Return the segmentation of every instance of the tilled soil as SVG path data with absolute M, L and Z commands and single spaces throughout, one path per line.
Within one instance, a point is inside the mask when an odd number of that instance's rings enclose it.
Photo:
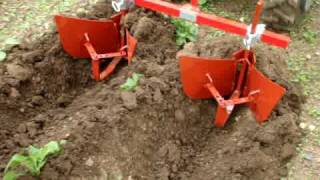
M 288 91 L 267 122 L 261 125 L 257 124 L 247 108 L 238 108 L 232 119 L 224 129 L 213 128 L 212 121 L 214 115 L 215 104 L 213 100 L 192 100 L 184 96 L 179 78 L 179 66 L 175 55 L 178 51 L 174 39 L 174 28 L 166 18 L 155 13 L 139 9 L 131 12 L 126 18 L 124 23 L 139 42 L 134 61 L 130 67 L 125 63 L 105 82 L 94 82 L 90 76 L 90 62 L 86 60 L 75 60 L 64 53 L 56 33 L 49 34 L 43 41 L 28 46 L 24 45 L 14 48 L 5 63 L 0 66 L 0 120 L 1 124 L 0 137 L 3 142 L 0 146 L 0 171 L 4 170 L 6 163 L 12 155 L 30 144 L 42 145 L 51 140 L 59 140 L 64 139 L 68 141 L 63 153 L 49 161 L 43 170 L 42 179 L 202 179 L 279 179 L 287 174 L 286 163 L 295 153 L 295 147 L 301 137 L 297 125 L 301 102 L 299 90 L 289 82 L 289 76 L 284 59 L 271 49 L 263 47 L 257 48 L 258 66 L 262 72 L 285 87 Z M 229 56 L 240 47 L 240 43 L 232 39 L 217 39 L 210 42 L 201 37 L 198 42 L 186 46 L 189 51 L 205 56 Z M 134 92 L 121 92 L 120 87 L 133 72 L 145 74 Z M 110 14 L 111 7 L 101 2 L 93 13 L 85 17 L 102 18 Z

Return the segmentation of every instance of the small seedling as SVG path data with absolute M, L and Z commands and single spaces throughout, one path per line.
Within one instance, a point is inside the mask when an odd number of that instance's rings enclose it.
M 27 148 L 26 152 L 21 154 L 19 153 L 14 155 L 10 160 L 5 169 L 4 174 L 4 180 L 15 180 L 19 177 L 25 175 L 39 176 L 42 168 L 45 164 L 46 163 L 49 156 L 58 154 L 61 150 L 61 145 L 65 144 L 67 142 L 63 141 L 58 142 L 56 141 L 51 141 L 43 147 L 42 148 L 38 148 L 32 145 Z
M 188 42 L 192 42 L 197 40 L 196 39 L 198 34 L 198 26 L 195 24 L 191 22 L 185 20 L 179 19 L 173 19 L 172 22 L 176 27 L 176 42 L 178 46 L 181 46 Z
M 133 73 L 132 77 L 129 77 L 125 83 L 120 86 L 120 89 L 124 91 L 131 91 L 135 89 L 135 88 L 138 84 L 141 77 L 143 77 L 143 75 L 142 74 L 134 73 Z

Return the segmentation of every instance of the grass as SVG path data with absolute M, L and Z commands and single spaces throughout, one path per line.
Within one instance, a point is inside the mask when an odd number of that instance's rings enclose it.
M 209 31 L 207 36 L 211 39 L 214 39 L 215 38 L 224 36 L 226 33 L 223 31 L 218 30 L 215 29 L 211 30 L 210 33 Z
M 320 80 L 320 69 L 318 61 L 318 56 L 314 54 L 320 50 L 317 46 L 319 42 L 319 31 L 317 27 L 319 25 L 316 19 L 318 17 L 319 11 L 320 0 L 314 0 L 314 4 L 310 12 L 306 14 L 302 22 L 296 25 L 290 33 L 293 40 L 293 44 L 289 53 L 288 65 L 293 75 L 292 81 L 302 84 L 303 91 L 306 96 L 306 104 L 303 105 L 303 111 L 300 117 L 301 120 L 300 125 L 305 123 L 304 131 L 306 135 L 302 140 L 301 145 L 299 148 L 297 160 L 293 161 L 295 167 L 291 168 L 287 179 L 318 179 L 319 176 L 317 159 L 319 158 L 319 153 L 317 149 L 320 145 L 320 110 L 319 106 L 320 98 L 319 84 Z M 306 158 L 306 152 L 312 152 L 315 158 Z M 305 165 L 308 164 L 308 167 Z
M 296 55 L 298 56 L 290 57 L 288 58 L 287 62 L 289 70 L 292 72 L 292 77 L 291 81 L 301 84 L 303 88 L 303 91 L 304 95 L 308 96 L 316 94 L 318 90 L 314 88 L 313 84 L 314 84 L 317 78 L 320 74 L 319 70 L 317 70 L 317 67 L 311 66 L 308 61 L 307 58 L 302 55 Z
M 238 21 L 240 20 L 247 23 L 251 21 L 251 13 L 252 13 L 249 5 L 243 9 L 239 10 L 241 11 L 241 14 L 232 12 L 230 11 L 226 11 L 223 7 L 218 6 L 218 4 L 225 3 L 224 0 L 200 0 L 199 4 L 202 11 L 209 13 L 213 13 L 217 15 L 218 16 L 226 18 L 231 19 Z
M 302 35 L 305 41 L 310 44 L 314 44 L 316 42 L 317 38 L 317 34 L 316 32 L 311 30 L 308 30 L 304 32 L 303 33 Z
M 314 118 L 319 119 L 320 119 L 320 108 L 318 107 L 311 107 L 308 112 L 309 115 Z
M 309 13 L 307 13 L 304 17 L 302 22 L 298 23 L 294 29 L 295 30 L 290 31 L 290 34 L 292 38 L 296 41 L 302 39 L 309 44 L 313 46 L 314 46 L 318 38 L 318 34 L 315 28 L 310 26 L 310 24 L 313 24 L 315 20 L 315 18 Z M 298 28 L 301 27 L 303 28 Z
M 63 12 L 69 11 L 69 14 L 74 15 L 76 14 L 78 7 L 85 7 L 89 4 L 94 4 L 97 0 L 90 0 L 86 1 L 76 0 L 54 0 L 50 1 L 46 0 L 42 0 L 26 1 L 28 0 L 14 1 L 4 0 L 1 5 L 0 9 L 4 9 L 4 11 L 0 11 L 0 51 L 4 52 L 19 42 L 24 41 L 28 42 L 33 41 L 42 36 L 45 32 L 50 31 L 53 26 L 53 21 L 52 16 L 56 14 Z M 16 42 L 13 45 L 12 42 Z
M 293 72 L 293 76 L 292 81 L 295 82 L 301 83 L 303 85 L 307 85 L 307 83 L 310 83 L 316 76 L 320 75 L 319 72 L 318 72 L 311 67 L 307 67 L 308 62 L 307 58 L 302 55 L 294 55 L 296 56 L 289 57 L 287 61 L 288 66 L 289 70 Z

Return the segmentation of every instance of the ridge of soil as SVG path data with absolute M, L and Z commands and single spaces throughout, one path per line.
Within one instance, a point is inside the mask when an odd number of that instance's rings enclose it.
M 179 68 L 176 56 L 178 50 L 174 41 L 174 26 L 162 15 L 141 9 L 136 9 L 129 13 L 123 22 L 139 42 L 134 61 L 130 67 L 125 62 L 106 82 L 93 82 L 90 77 L 90 62 L 85 60 L 76 60 L 65 54 L 61 46 L 56 33 L 49 34 L 43 41 L 36 43 L 30 48 L 22 45 L 13 49 L 9 55 L 6 63 L 0 65 L 0 120 L 1 124 L 0 137 L 5 142 L 0 145 L 0 171 L 4 172 L 5 164 L 14 153 L 31 144 L 42 145 L 51 140 L 66 139 L 68 142 L 62 154 L 49 160 L 41 175 L 41 179 L 75 179 L 79 178 L 90 179 L 98 178 L 105 179 L 263 179 L 279 179 L 287 174 L 286 162 L 295 154 L 295 146 L 299 142 L 301 134 L 297 125 L 300 112 L 301 95 L 297 87 L 289 82 L 289 74 L 282 56 L 271 48 L 257 47 L 258 69 L 273 80 L 286 87 L 287 92 L 267 122 L 261 125 L 257 124 L 247 108 L 238 108 L 231 121 L 224 129 L 214 128 L 211 121 L 214 116 L 215 104 L 213 100 L 190 100 L 183 93 L 179 78 Z M 212 56 L 227 57 L 240 48 L 239 42 L 232 39 L 217 39 L 209 41 L 200 37 L 198 42 L 186 46 L 187 50 L 203 56 Z M 123 92 L 118 89 L 133 72 L 145 74 L 134 92 Z M 110 3 L 100 2 L 95 11 L 84 17 L 99 18 L 110 16 L 111 12 Z

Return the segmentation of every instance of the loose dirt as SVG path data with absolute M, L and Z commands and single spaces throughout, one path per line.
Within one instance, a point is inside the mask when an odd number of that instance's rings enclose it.
M 289 82 L 289 73 L 286 69 L 285 61 L 277 51 L 264 47 L 257 47 L 258 68 L 265 74 L 287 88 L 287 92 L 267 122 L 261 125 L 257 124 L 248 109 L 240 107 L 234 115 L 230 123 L 223 129 L 214 128 L 212 122 L 215 106 L 214 100 L 192 100 L 184 96 L 179 78 L 179 66 L 175 55 L 178 51 L 174 39 L 174 28 L 168 19 L 159 14 L 140 9 L 136 9 L 127 16 L 124 23 L 139 41 L 135 58 L 131 66 L 127 66 L 125 62 L 106 82 L 94 82 L 90 76 L 90 61 L 74 59 L 64 53 L 56 33 L 48 34 L 45 39 L 30 46 L 22 45 L 13 49 L 6 62 L 0 66 L 0 120 L 1 124 L 0 137 L 3 142 L 0 146 L 0 172 L 4 170 L 6 163 L 12 155 L 30 144 L 42 145 L 51 140 L 66 139 L 68 142 L 61 155 L 51 158 L 43 170 L 41 179 L 108 179 L 257 179 L 279 179 L 287 174 L 286 163 L 295 153 L 295 147 L 301 137 L 297 124 L 300 111 L 301 97 L 297 87 Z M 210 42 L 200 37 L 199 42 L 186 46 L 191 47 L 190 51 L 205 56 L 229 56 L 240 47 L 240 43 L 232 38 L 228 39 L 216 39 Z M 134 92 L 121 92 L 120 87 L 133 72 L 145 74 Z M 92 18 L 104 18 L 110 15 L 111 7 L 101 2 L 95 12 L 84 16 Z

